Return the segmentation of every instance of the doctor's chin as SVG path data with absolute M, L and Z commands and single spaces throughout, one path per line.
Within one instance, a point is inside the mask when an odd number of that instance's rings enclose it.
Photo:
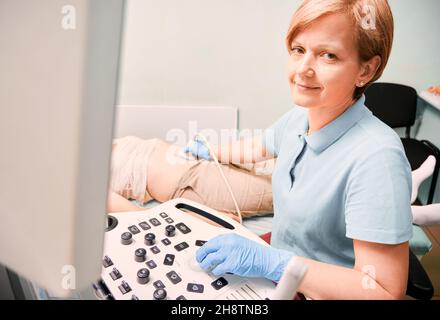
M 440 12 L 438 0 L 340 0 L 214 1 L 92 0 L 50 1 L 4 0 L 0 2 L 0 229 L 0 300 L 80 301 L 154 300 L 149 309 L 172 318 L 252 315 L 274 317 L 294 308 L 305 308 L 315 300 L 403 300 L 405 306 L 411 300 L 440 300 L 440 88 L 439 41 L 434 30 L 440 30 L 440 21 L 432 12 Z M 178 300 L 192 300 L 191 305 Z

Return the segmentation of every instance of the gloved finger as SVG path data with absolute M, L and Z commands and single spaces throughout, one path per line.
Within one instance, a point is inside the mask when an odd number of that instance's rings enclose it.
M 199 263 L 201 268 L 206 271 L 208 271 L 216 267 L 220 264 L 223 263 L 227 256 L 224 252 L 218 251 L 207 255 L 203 261 Z
M 216 276 L 224 275 L 224 274 L 228 273 L 232 273 L 233 269 L 234 269 L 230 262 L 230 259 L 224 259 L 226 260 L 222 263 L 218 264 L 215 268 L 211 270 L 211 273 Z
M 203 261 L 207 255 L 213 253 L 221 249 L 221 243 L 217 240 L 218 236 L 214 238 L 205 243 L 204 245 L 197 250 L 196 255 L 196 259 L 199 263 Z
M 194 139 L 194 141 L 199 143 L 204 144 L 204 143 L 203 139 L 199 136 L 197 135 Z
M 204 151 L 200 153 L 200 156 L 205 159 L 209 160 L 210 156 L 210 154 L 208 150 L 202 150 Z

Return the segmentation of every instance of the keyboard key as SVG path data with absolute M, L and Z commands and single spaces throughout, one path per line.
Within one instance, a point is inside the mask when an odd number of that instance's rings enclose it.
M 181 251 L 189 247 L 189 246 L 186 242 L 182 242 L 174 246 L 175 249 L 180 252 Z
M 113 265 L 113 263 L 111 259 L 107 256 L 105 256 L 103 260 L 103 266 L 106 268 L 112 265 Z
M 170 254 L 166 254 L 166 255 L 164 259 L 164 265 L 172 266 L 174 262 L 175 256 L 176 255 Z
M 139 226 L 145 231 L 150 229 L 151 227 L 147 222 L 143 221 L 144 222 L 139 223 Z
M 148 269 L 153 269 L 157 267 L 157 264 L 152 260 L 150 260 L 146 262 L 146 265 L 150 268 Z
M 182 295 L 181 295 L 177 297 L 176 300 L 188 300 Z
M 133 226 L 128 227 L 128 229 L 133 235 L 141 232 L 140 231 L 135 225 L 131 225 Z
M 164 245 L 168 245 L 171 244 L 171 241 L 167 238 L 163 239 L 161 241 Z
M 120 289 L 120 290 L 122 294 L 125 294 L 131 291 L 131 287 L 129 286 L 127 282 L 123 281 L 122 281 L 121 285 L 117 287 Z
M 175 271 L 171 271 L 166 274 L 166 275 L 169 280 L 174 284 L 176 284 L 182 281 L 182 280 Z
M 208 241 L 202 240 L 196 240 L 195 243 L 196 246 L 202 246 Z
M 203 293 L 204 291 L 204 286 L 201 284 L 192 283 L 188 283 L 187 287 L 187 291 L 197 293 Z
M 171 218 L 169 217 L 164 220 L 168 223 L 169 223 L 169 224 L 174 222 L 175 221 Z
M 183 234 L 187 234 L 187 233 L 191 232 L 191 229 L 188 227 L 183 223 L 178 223 L 177 225 L 176 223 L 176 228 L 180 230 Z
M 165 286 L 161 280 L 158 280 L 153 283 L 153 284 L 156 289 L 160 289 L 165 288 Z
M 161 212 L 160 215 L 162 218 L 167 218 L 168 216 L 165 212 Z
M 156 246 L 154 246 L 150 248 L 151 251 L 155 254 L 156 254 L 160 253 L 160 249 Z
M 212 287 L 217 290 L 219 290 L 228 284 L 227 280 L 225 278 L 221 277 L 211 283 Z
M 115 268 L 113 268 L 113 271 L 109 274 L 112 279 L 115 280 L 116 280 L 122 277 L 121 273 Z
M 156 218 L 149 219 L 150 223 L 154 226 L 158 226 L 162 224 L 161 223 L 157 218 Z

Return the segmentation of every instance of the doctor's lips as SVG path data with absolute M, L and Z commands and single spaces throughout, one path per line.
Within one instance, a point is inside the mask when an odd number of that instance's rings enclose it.
M 320 87 L 311 85 L 302 84 L 295 82 L 293 83 L 299 87 L 299 88 L 304 89 L 320 89 Z

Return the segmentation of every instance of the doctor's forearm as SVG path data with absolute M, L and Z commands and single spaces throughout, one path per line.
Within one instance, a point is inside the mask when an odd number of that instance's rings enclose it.
M 329 264 L 301 257 L 300 259 L 307 264 L 308 270 L 298 290 L 306 296 L 315 299 L 357 300 L 364 299 L 370 299 L 374 300 L 385 299 L 400 299 L 400 296 L 393 295 L 389 292 L 379 283 L 365 273 L 357 270 Z
M 252 138 L 242 138 L 231 143 L 225 144 L 219 144 L 215 149 L 216 155 L 220 163 L 237 163 L 242 164 L 249 163 L 253 163 L 273 158 L 273 155 L 270 154 L 263 145 L 261 137 L 256 137 Z

